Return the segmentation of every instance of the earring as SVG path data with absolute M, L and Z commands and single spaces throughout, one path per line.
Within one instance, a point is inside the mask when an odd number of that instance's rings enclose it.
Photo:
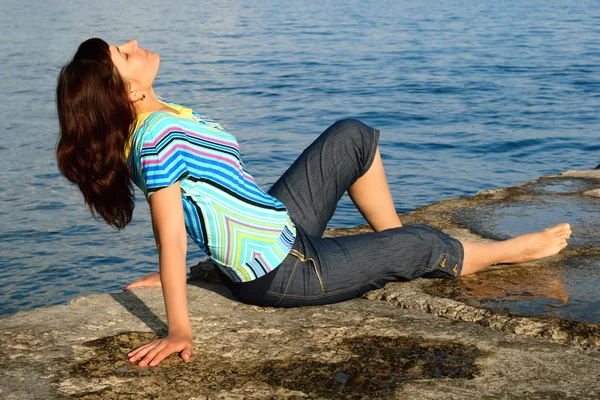
M 145 94 L 142 94 L 142 97 L 139 98 L 131 102 L 135 102 L 134 103 L 139 101 L 143 101 L 146 97 Z

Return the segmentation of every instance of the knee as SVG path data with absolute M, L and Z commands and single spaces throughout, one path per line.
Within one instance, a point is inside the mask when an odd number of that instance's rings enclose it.
M 373 135 L 374 129 L 368 126 L 362 122 L 358 120 L 354 119 L 344 119 L 336 121 L 336 122 L 329 128 L 337 132 L 343 133 L 346 136 L 356 136 L 357 138 L 361 138 L 365 136 L 370 139 Z
M 379 131 L 368 126 L 358 120 L 350 119 L 344 119 L 336 122 L 332 125 L 315 141 L 322 149 L 327 148 L 327 153 L 335 157 L 335 163 L 339 163 L 344 162 L 347 168 L 356 170 L 356 179 L 363 175 L 369 168 L 376 151 L 379 135 Z
M 329 129 L 335 137 L 335 141 L 340 141 L 350 146 L 348 150 L 353 149 L 367 158 L 377 145 L 379 136 L 378 131 L 355 119 L 344 119 L 336 121 Z

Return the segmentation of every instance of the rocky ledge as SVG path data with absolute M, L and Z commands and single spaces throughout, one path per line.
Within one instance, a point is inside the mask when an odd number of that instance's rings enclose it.
M 137 289 L 129 292 L 76 298 L 68 304 L 22 312 L 0 321 L 0 398 L 11 399 L 357 399 L 371 398 L 426 399 L 596 399 L 600 397 L 600 341 L 596 286 L 600 260 L 597 220 L 591 216 L 600 208 L 600 171 L 571 171 L 560 175 L 542 178 L 516 187 L 483 192 L 471 198 L 446 200 L 402 215 L 404 224 L 427 223 L 463 240 L 496 240 L 567 220 L 575 230 L 570 246 L 558 256 L 517 266 L 496 266 L 460 280 L 418 280 L 407 283 L 393 283 L 360 299 L 334 305 L 291 309 L 271 309 L 244 305 L 234 301 L 223 286 L 214 282 L 210 266 L 203 264 L 193 268 L 187 290 L 194 333 L 194 356 L 188 364 L 173 355 L 154 368 L 142 368 L 127 361 L 126 352 L 166 332 L 165 315 L 160 289 Z M 352 234 L 368 228 L 327 231 L 328 235 Z

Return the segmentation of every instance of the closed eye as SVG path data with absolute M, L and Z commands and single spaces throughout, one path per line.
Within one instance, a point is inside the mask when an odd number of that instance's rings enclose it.
M 124 57 L 125 60 L 127 60 L 129 56 L 127 53 L 122 53 L 118 46 L 116 46 L 117 52 L 123 57 Z

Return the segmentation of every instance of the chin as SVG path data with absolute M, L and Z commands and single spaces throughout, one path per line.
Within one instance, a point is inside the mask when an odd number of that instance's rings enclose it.
M 156 55 L 155 70 L 154 76 L 156 77 L 160 68 L 160 57 L 157 53 Z

